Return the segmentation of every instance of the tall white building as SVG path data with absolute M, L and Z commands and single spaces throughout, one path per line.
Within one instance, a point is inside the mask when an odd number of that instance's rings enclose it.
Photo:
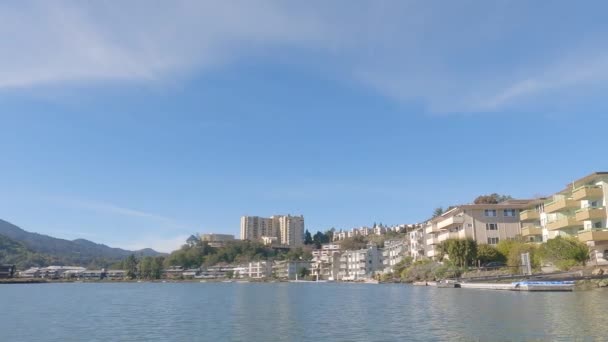
M 384 247 L 382 251 L 382 261 L 384 268 L 384 272 L 389 273 L 393 271 L 393 267 L 397 264 L 402 261 L 408 252 L 408 245 L 405 239 L 400 239 L 396 240 L 388 240 L 384 242 Z
M 303 216 L 294 216 L 289 215 L 285 216 L 272 216 L 273 220 L 278 219 L 279 225 L 279 239 L 281 244 L 291 246 L 299 246 L 303 244 L 304 230 L 304 220 Z
M 276 215 L 269 218 L 254 216 L 245 216 L 241 217 L 241 227 L 240 236 L 242 240 L 260 240 L 265 236 L 267 240 L 270 238 L 276 238 L 281 245 L 294 246 L 299 246 L 303 244 L 304 228 L 304 216 Z
M 273 219 L 255 216 L 241 216 L 240 238 L 243 240 L 256 240 L 260 239 L 264 236 L 276 236 L 276 233 L 273 228 Z
M 382 265 L 382 254 L 375 244 L 371 243 L 365 249 L 355 250 L 350 250 L 343 252 L 339 260 L 340 260 L 339 280 L 348 281 L 353 281 L 367 279 L 371 278 L 375 272 L 381 271 Z

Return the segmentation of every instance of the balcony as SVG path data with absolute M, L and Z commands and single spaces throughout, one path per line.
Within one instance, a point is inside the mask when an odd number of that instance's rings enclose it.
M 436 224 L 430 224 L 425 227 L 425 233 L 427 234 L 436 233 L 434 232 L 439 232 L 439 229 Z
M 441 230 L 442 229 L 447 229 L 455 225 L 462 224 L 464 223 L 464 217 L 462 216 L 452 216 L 437 223 L 437 228 Z
M 579 202 L 572 199 L 561 198 L 561 199 L 556 200 L 545 204 L 544 209 L 545 207 L 545 212 L 549 213 L 563 211 L 576 208 L 579 207 Z
M 440 243 L 446 240 L 451 239 L 458 239 L 459 237 L 459 233 L 457 232 L 453 232 L 455 233 L 446 233 L 440 234 L 438 238 L 439 242 Z
M 529 209 L 531 210 L 526 210 L 521 212 L 520 215 L 520 221 L 524 222 L 527 221 L 536 221 L 540 220 L 540 213 L 537 211 L 533 209 Z
M 595 198 L 600 198 L 604 196 L 603 190 L 601 186 L 585 186 L 575 189 L 573 192 L 573 199 L 578 201 L 583 200 L 585 200 Z
M 578 238 L 581 242 L 596 241 L 608 241 L 608 231 L 591 230 L 589 231 L 585 231 L 581 232 L 578 234 Z
M 576 218 L 572 216 L 567 216 L 569 217 L 563 217 L 555 221 L 547 223 L 547 229 L 550 230 L 556 230 L 577 227 L 582 227 L 582 223 L 576 220 Z
M 600 207 L 602 208 L 593 208 L 589 207 L 591 208 L 586 208 L 576 211 L 576 215 L 575 217 L 577 221 L 597 220 L 601 220 L 606 218 L 606 208 Z
M 440 243 L 439 239 L 436 237 L 429 237 L 431 238 L 427 238 L 426 243 L 428 245 L 436 245 Z
M 534 236 L 542 235 L 542 229 L 539 227 L 532 226 L 522 227 L 522 232 L 521 234 L 523 237 Z

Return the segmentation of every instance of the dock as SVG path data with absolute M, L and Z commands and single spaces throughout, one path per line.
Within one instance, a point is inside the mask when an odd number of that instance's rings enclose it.
M 480 289 L 495 290 L 518 291 L 543 292 L 551 291 L 568 292 L 573 291 L 575 286 L 575 281 L 521 281 L 523 282 L 503 283 L 459 283 L 459 288 Z

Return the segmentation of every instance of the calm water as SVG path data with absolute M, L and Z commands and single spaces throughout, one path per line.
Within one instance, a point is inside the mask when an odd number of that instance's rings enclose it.
M 503 341 L 540 340 L 545 341 L 608 340 L 608 291 L 597 291 L 570 293 L 523 293 L 458 289 L 441 289 L 400 285 L 320 284 L 158 283 L 98 284 L 77 283 L 73 284 L 0 285 L 0 341 L 297 341 L 308 340 L 331 341 L 394 341 L 398 340 L 443 341 Z

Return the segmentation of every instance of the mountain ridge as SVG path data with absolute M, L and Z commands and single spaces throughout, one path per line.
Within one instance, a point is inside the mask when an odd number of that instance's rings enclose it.
M 123 259 L 132 254 L 139 256 L 155 256 L 166 255 L 149 248 L 133 251 L 108 246 L 84 239 L 69 240 L 57 238 L 42 234 L 29 232 L 7 221 L 0 219 L 0 235 L 4 237 L 2 241 L 6 248 L 0 255 L 0 262 L 11 262 L 23 267 L 36 266 L 45 266 L 50 263 L 57 264 L 83 266 L 106 267 Z

